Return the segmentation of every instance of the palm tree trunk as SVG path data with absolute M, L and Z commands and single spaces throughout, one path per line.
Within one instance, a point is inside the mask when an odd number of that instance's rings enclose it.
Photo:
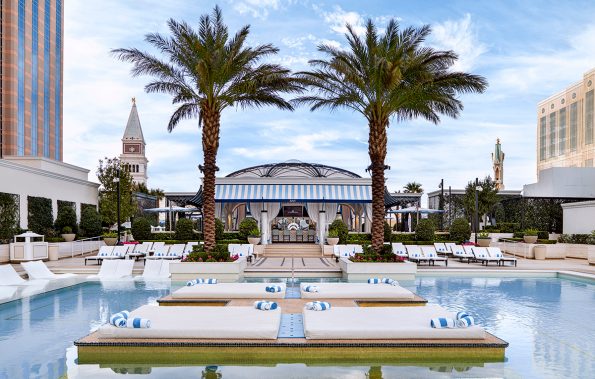
M 384 240 L 384 231 L 383 227 L 385 212 L 384 196 L 385 186 L 385 178 L 384 174 L 386 153 L 387 149 L 387 136 L 386 129 L 388 125 L 388 121 L 371 121 L 369 124 L 369 154 L 371 162 L 372 182 L 372 226 L 371 230 L 372 240 L 372 249 L 379 254 L 383 246 Z
M 202 111 L 203 121 L 202 142 L 203 146 L 204 162 L 203 175 L 204 173 L 203 184 L 203 216 L 204 247 L 206 252 L 212 252 L 216 244 L 215 221 L 215 179 L 217 168 L 216 163 L 216 159 L 219 143 L 220 119 L 220 112 L 213 110 L 204 107 Z

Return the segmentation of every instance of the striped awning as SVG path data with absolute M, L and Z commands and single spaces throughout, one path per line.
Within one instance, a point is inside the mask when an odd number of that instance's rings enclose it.
M 372 201 L 371 186 L 367 185 L 318 184 L 217 184 L 215 191 L 215 202 L 241 202 L 245 201 L 260 202 L 283 201 L 339 202 L 367 203 Z

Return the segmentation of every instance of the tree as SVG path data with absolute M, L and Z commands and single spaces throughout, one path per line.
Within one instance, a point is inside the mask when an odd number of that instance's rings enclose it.
M 19 200 L 18 195 L 0 192 L 0 243 L 10 240 L 16 234 L 19 229 Z
M 483 77 L 461 72 L 454 72 L 450 69 L 458 57 L 453 51 L 438 51 L 423 44 L 430 31 L 430 26 L 423 26 L 419 28 L 409 27 L 402 30 L 394 19 L 389 21 L 384 33 L 379 33 L 372 20 L 367 20 L 365 36 L 360 37 L 348 23 L 346 37 L 349 49 L 342 50 L 330 45 L 320 45 L 318 49 L 328 56 L 327 60 L 320 59 L 309 61 L 314 68 L 311 72 L 301 72 L 296 75 L 306 86 L 314 90 L 314 94 L 300 97 L 294 102 L 311 104 L 311 110 L 322 108 L 334 109 L 347 108 L 362 114 L 367 121 L 369 134 L 368 151 L 371 164 L 368 168 L 372 174 L 372 200 L 373 204 L 372 225 L 372 249 L 379 254 L 383 244 L 384 199 L 387 144 L 387 129 L 391 120 L 404 121 L 420 117 L 437 124 L 440 120 L 440 115 L 447 115 L 456 118 L 464 107 L 457 95 L 463 93 L 483 92 L 488 84 Z
M 130 173 L 125 170 L 120 169 L 120 161 L 116 158 L 106 158 L 99 160 L 99 165 L 97 171 L 97 176 L 100 183 L 99 194 L 99 211 L 103 223 L 111 226 L 117 222 L 117 206 L 118 196 L 117 185 L 114 181 L 118 176 L 119 170 L 120 196 L 120 220 L 124 221 L 133 216 L 136 209 L 135 199 L 132 196 L 132 178 Z
M 404 193 L 423 193 L 424 191 L 421 184 L 414 181 L 415 182 L 410 182 L 403 186 L 404 190 Z
M 152 238 L 151 229 L 151 225 L 150 221 L 146 218 L 142 217 L 137 217 L 133 220 L 131 231 L 133 236 L 136 241 L 141 241 L 148 240 Z
M 83 236 L 90 237 L 95 237 L 101 235 L 102 230 L 102 226 L 101 217 L 95 208 L 96 207 L 81 207 L 81 218 L 79 226 L 79 231 Z
M 496 187 L 496 183 L 488 176 L 483 180 L 478 181 L 478 186 L 481 187 L 481 191 L 478 191 L 478 212 L 480 217 L 490 212 L 498 202 L 498 191 Z M 473 223 L 475 212 L 475 195 L 476 187 L 474 179 L 468 183 L 465 189 L 465 194 L 463 200 L 466 214 L 469 220 Z
M 284 93 L 301 92 L 302 88 L 297 80 L 291 76 L 288 69 L 272 63 L 259 63 L 262 59 L 277 53 L 278 49 L 269 44 L 252 47 L 246 47 L 246 40 L 249 34 L 249 26 L 244 26 L 231 38 L 222 17 L 221 9 L 216 5 L 211 15 L 201 15 L 197 32 L 189 24 L 169 19 L 168 24 L 172 37 L 154 33 L 146 35 L 145 40 L 164 56 L 165 60 L 137 49 L 117 49 L 113 51 L 119 59 L 133 63 L 132 76 L 149 75 L 155 79 L 144 87 L 147 93 L 166 93 L 173 96 L 172 103 L 178 107 L 169 119 L 168 132 L 172 131 L 181 120 L 198 117 L 198 123 L 202 130 L 202 143 L 204 164 L 199 166 L 204 175 L 203 182 L 203 205 L 205 250 L 211 252 L 215 246 L 215 174 L 217 170 L 216 161 L 219 145 L 221 112 L 227 108 L 237 106 L 242 108 L 272 105 L 282 109 L 293 110 L 293 106 L 280 95 Z
M 57 216 L 54 224 L 55 228 L 58 233 L 63 233 L 63 228 L 68 227 L 71 229 L 72 233 L 76 234 L 78 230 L 76 213 L 75 208 L 75 204 L 71 202 L 58 201 L 58 207 Z
M 159 200 L 165 196 L 163 190 L 158 188 L 150 189 L 147 187 L 145 183 L 139 183 L 133 182 L 132 189 L 133 192 L 142 193 L 147 195 L 154 196 Z

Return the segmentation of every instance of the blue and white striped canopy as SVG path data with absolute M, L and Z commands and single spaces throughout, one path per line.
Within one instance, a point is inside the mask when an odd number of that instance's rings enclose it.
M 217 184 L 215 191 L 215 202 L 241 202 L 245 201 L 258 202 L 283 201 L 339 202 L 368 203 L 372 201 L 371 186 L 367 185 L 318 184 Z

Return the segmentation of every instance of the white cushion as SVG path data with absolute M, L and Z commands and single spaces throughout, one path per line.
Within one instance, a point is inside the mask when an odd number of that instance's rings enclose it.
M 318 292 L 306 292 L 301 289 L 301 297 L 307 299 L 333 299 L 346 298 L 362 300 L 365 299 L 374 299 L 411 300 L 415 297 L 412 292 L 402 287 L 385 284 L 373 285 L 366 283 L 315 283 L 319 290 Z
M 239 298 L 261 299 L 284 298 L 286 287 L 286 283 L 273 283 L 282 287 L 282 292 L 267 292 L 266 287 L 272 283 L 217 283 L 218 284 L 202 284 L 180 288 L 172 293 L 172 298 L 206 299 Z

